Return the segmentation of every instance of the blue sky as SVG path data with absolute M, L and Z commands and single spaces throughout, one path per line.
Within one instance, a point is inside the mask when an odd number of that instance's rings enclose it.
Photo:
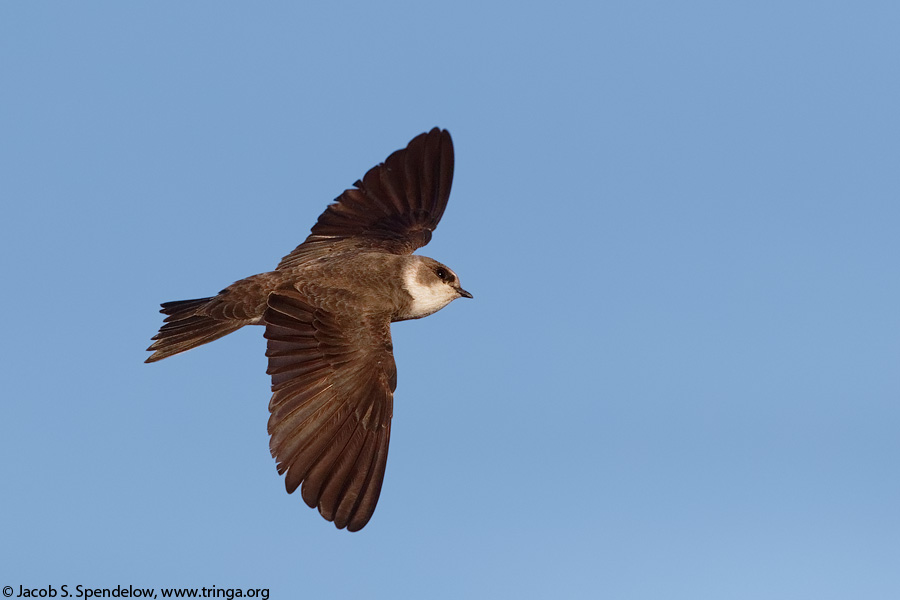
M 896 598 L 900 593 L 900 277 L 900 176 L 900 10 L 894 2 L 785 2 L 738 3 L 322 3 L 0 3 L 0 245 L 5 323 L 0 341 L 1 586 L 266 587 L 274 598 L 534 598 L 699 599 Z M 433 125 L 450 129 L 456 146 L 456 175 L 450 205 L 426 253 L 452 267 L 476 300 L 457 302 L 430 318 L 393 326 L 399 378 L 386 479 L 375 518 L 357 535 L 337 530 L 285 490 L 266 445 L 269 389 L 261 328 L 246 328 L 211 345 L 151 366 L 143 364 L 162 301 L 206 296 L 247 275 L 269 270 L 305 236 L 324 206 L 371 167 Z

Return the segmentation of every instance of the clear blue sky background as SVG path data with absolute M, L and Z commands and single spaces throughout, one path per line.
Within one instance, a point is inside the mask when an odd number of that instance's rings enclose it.
M 267 587 L 273 598 L 422 598 L 809 599 L 900 598 L 900 7 L 892 2 L 409 3 L 9 2 L 0 3 L 0 252 L 4 325 L 0 339 L 0 585 Z M 386 483 L 373 521 L 359 534 L 340 532 L 284 489 L 266 445 L 269 386 L 261 328 L 248 328 L 211 345 L 151 366 L 143 364 L 162 301 L 209 295 L 243 276 L 270 269 L 303 238 L 327 203 L 371 167 L 433 125 L 451 130 L 458 166 L 449 208 L 426 254 L 449 264 L 475 296 L 426 319 L 393 326 L 399 381 Z

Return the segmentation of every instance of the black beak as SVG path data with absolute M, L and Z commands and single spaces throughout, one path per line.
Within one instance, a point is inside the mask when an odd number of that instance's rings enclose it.
M 458 288 L 457 293 L 462 297 L 471 299 L 473 298 L 472 294 L 461 288 Z

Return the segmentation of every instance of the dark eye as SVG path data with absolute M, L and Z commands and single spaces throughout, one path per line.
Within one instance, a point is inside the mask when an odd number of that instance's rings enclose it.
M 448 275 L 447 271 L 443 268 L 438 267 L 435 272 L 438 278 L 442 280 L 442 281 L 446 281 L 448 277 Z

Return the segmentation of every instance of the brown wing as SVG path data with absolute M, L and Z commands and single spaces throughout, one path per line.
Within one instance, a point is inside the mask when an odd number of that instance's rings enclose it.
M 270 295 L 265 316 L 269 363 L 273 391 L 268 429 L 271 436 L 270 449 L 278 464 L 279 473 L 285 474 L 286 490 L 291 494 L 302 482 L 301 497 L 311 507 L 317 507 L 322 516 L 340 528 L 356 531 L 365 526 L 375 510 L 383 480 L 389 443 L 393 393 L 396 386 L 396 369 L 392 354 L 389 321 L 373 324 L 363 322 L 355 312 L 347 319 L 313 305 L 298 291 L 288 287 Z
M 454 155 L 451 137 L 447 131 L 435 128 L 414 138 L 407 147 L 391 154 L 384 162 L 369 170 L 363 178 L 342 194 L 320 216 L 309 237 L 279 264 L 278 269 L 291 267 L 335 245 L 344 244 L 358 248 L 373 247 L 396 254 L 409 254 L 428 243 L 443 214 L 450 194 L 454 165 Z

